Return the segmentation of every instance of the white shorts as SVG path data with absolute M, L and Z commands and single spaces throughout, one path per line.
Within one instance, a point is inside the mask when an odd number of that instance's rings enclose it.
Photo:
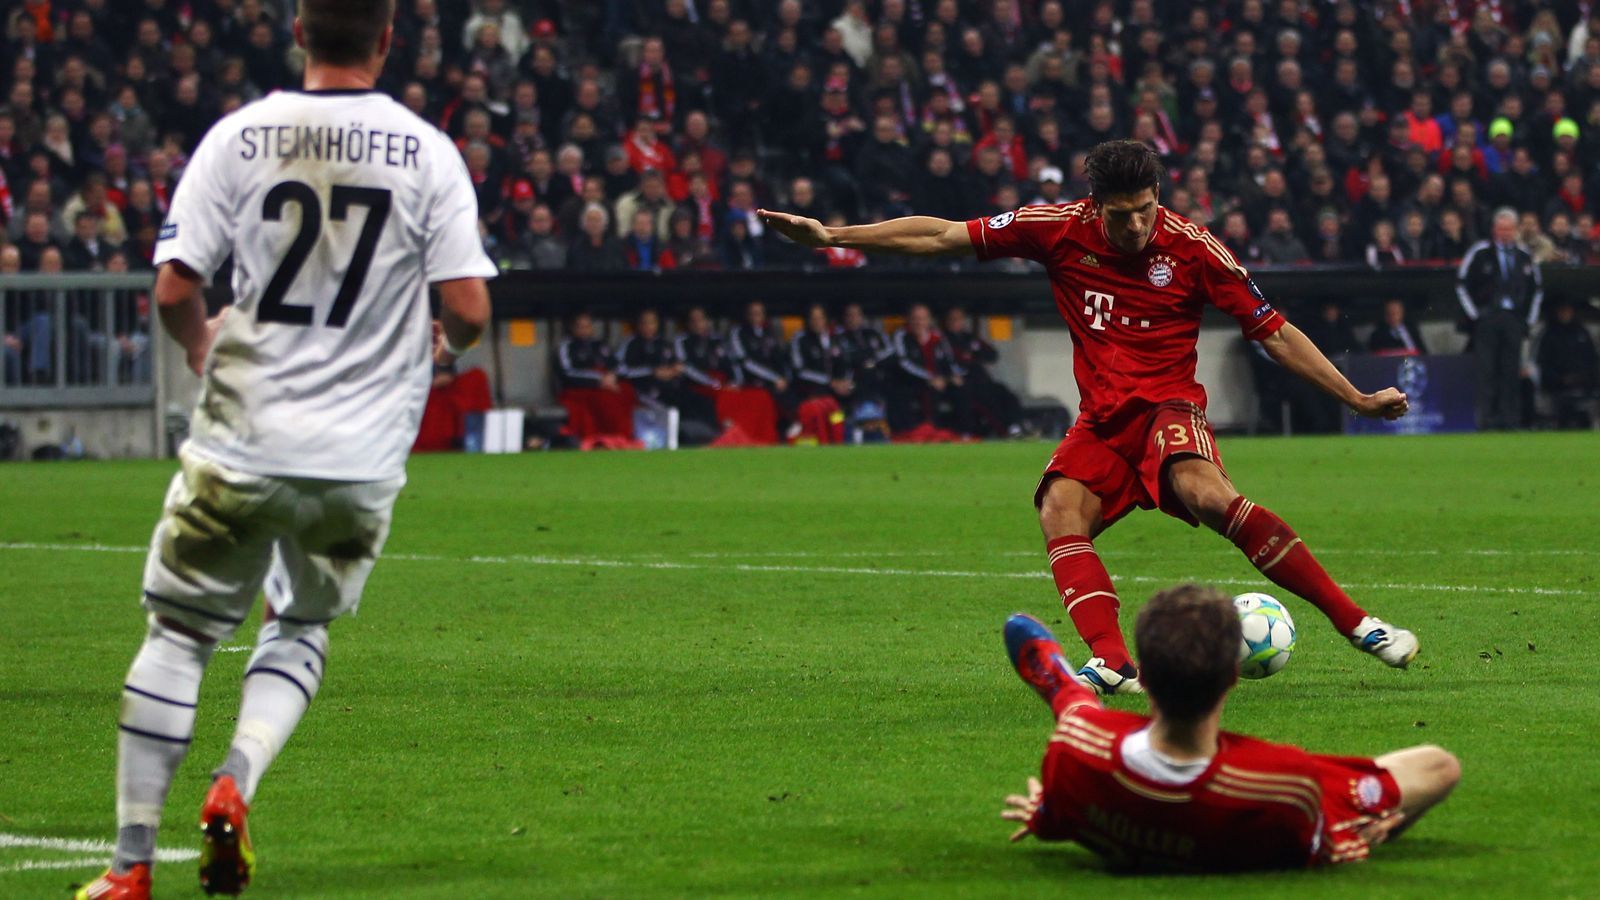
M 227 639 L 246 619 L 260 590 L 280 620 L 292 625 L 322 625 L 356 609 L 366 581 L 389 533 L 393 505 L 405 481 L 404 477 L 375 482 L 345 482 L 251 475 L 233 470 L 186 449 L 180 453 L 182 467 L 169 486 L 162 517 L 153 535 L 144 578 L 144 606 L 150 611 L 217 640 Z

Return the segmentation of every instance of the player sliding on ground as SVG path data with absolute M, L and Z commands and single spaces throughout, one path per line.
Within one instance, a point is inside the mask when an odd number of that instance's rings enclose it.
M 478 339 L 490 313 L 485 280 L 497 271 L 480 247 L 475 194 L 458 151 L 442 133 L 375 89 L 392 37 L 393 0 L 301 0 L 293 33 L 308 55 L 303 91 L 275 93 L 217 122 L 201 142 L 179 184 L 156 251 L 156 294 L 163 324 L 204 379 L 188 440 L 153 537 L 143 583 L 149 630 L 126 678 L 119 723 L 116 850 L 110 871 L 78 892 L 80 899 L 133 900 L 149 897 L 157 829 L 174 774 L 189 749 L 202 675 L 215 647 L 243 624 L 263 586 L 271 610 L 246 669 L 235 737 L 203 803 L 200 882 L 208 893 L 236 894 L 250 881 L 254 862 L 245 816 L 262 776 L 294 730 L 321 684 L 328 651 L 328 623 L 355 608 L 385 540 L 430 383 L 430 355 L 445 361 Z M 235 305 L 216 330 L 207 323 L 201 288 L 232 253 Z M 427 287 L 441 291 L 442 332 L 434 336 Z
M 911 216 L 865 226 L 827 227 L 813 219 L 762 210 L 761 215 L 779 232 L 801 244 L 924 255 L 977 255 L 980 260 L 1017 256 L 1043 263 L 1072 338 L 1075 377 L 1082 398 L 1079 418 L 1056 450 L 1034 494 L 1051 569 L 1065 608 L 1092 654 L 1078 677 L 1098 693 L 1137 692 L 1140 683 L 1118 624 L 1119 603 L 1111 580 L 1091 541 L 1135 507 L 1160 510 L 1191 525 L 1201 522 L 1231 540 L 1266 577 L 1317 606 L 1355 646 L 1394 667 L 1405 667 L 1419 651 L 1415 635 L 1370 616 L 1336 585 L 1294 531 L 1273 513 L 1241 496 L 1227 477 L 1205 416 L 1206 392 L 1195 380 L 1197 336 L 1206 302 L 1233 316 L 1247 339 L 1259 341 L 1273 360 L 1364 416 L 1394 419 L 1407 412 L 1407 397 L 1392 387 L 1370 395 L 1359 392 L 1304 335 L 1273 308 L 1220 240 L 1157 203 L 1161 165 L 1153 149 L 1134 141 L 1113 141 L 1097 145 L 1086 158 L 1092 197 L 1068 204 L 1032 207 L 965 222 Z
M 1457 758 L 1436 746 L 1416 746 L 1372 758 L 1324 756 L 1219 730 L 1223 700 L 1238 678 L 1240 619 L 1230 598 L 1213 589 L 1186 584 L 1155 595 L 1140 612 L 1134 633 L 1151 710 L 1150 717 L 1103 709 L 1095 693 L 1078 683 L 1055 638 L 1040 621 L 1019 613 L 1005 623 L 1005 644 L 1016 671 L 1050 706 L 1058 722 L 1043 762 L 1041 779 L 1030 779 L 1027 795 L 1010 795 L 1002 817 L 1022 823 L 1011 839 L 1075 840 L 1119 868 L 1204 871 L 1299 867 L 1364 860 L 1372 846 L 1393 839 L 1449 794 L 1461 776 Z

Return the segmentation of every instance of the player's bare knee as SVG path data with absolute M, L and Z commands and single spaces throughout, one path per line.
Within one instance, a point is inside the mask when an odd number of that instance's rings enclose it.
M 1041 529 L 1047 538 L 1069 533 L 1067 529 L 1067 513 L 1063 503 L 1055 497 L 1054 492 L 1046 492 L 1041 501 L 1038 508 L 1039 522 Z
M 1428 752 L 1427 762 L 1429 771 L 1442 791 L 1447 793 L 1459 783 L 1462 773 L 1462 768 L 1458 757 L 1449 751 L 1436 745 L 1425 745 L 1424 749 Z
M 1177 498 L 1199 522 L 1219 532 L 1225 527 L 1227 511 L 1237 493 L 1225 478 L 1209 463 L 1198 459 L 1189 465 L 1182 461 L 1171 466 L 1168 475 L 1168 481 Z
M 1380 756 L 1375 761 L 1391 773 L 1401 791 L 1403 805 L 1409 816 L 1416 817 L 1446 798 L 1458 784 L 1462 771 L 1459 759 L 1453 754 L 1436 745 L 1419 745 Z
M 1098 515 L 1098 501 L 1082 487 L 1064 478 L 1056 478 L 1050 482 L 1040 499 L 1038 512 L 1040 527 L 1047 540 L 1068 535 L 1091 535 Z

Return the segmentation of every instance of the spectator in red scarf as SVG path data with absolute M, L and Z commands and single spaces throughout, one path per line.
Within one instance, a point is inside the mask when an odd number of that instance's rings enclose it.
M 1160 94 L 1155 89 L 1145 89 L 1140 92 L 1138 105 L 1135 114 L 1136 121 L 1139 116 L 1148 115 L 1151 119 L 1152 131 L 1151 144 L 1164 159 L 1188 152 L 1187 148 L 1179 136 L 1178 131 L 1162 103 Z
M 726 220 L 726 208 L 717 197 L 713 186 L 704 174 L 698 174 L 690 177 L 688 196 L 680 203 L 679 208 L 686 211 L 691 215 L 693 223 L 693 234 L 695 238 L 714 244 L 720 236 L 719 225 Z
M 58 10 L 53 9 L 54 4 L 48 0 L 25 0 L 15 14 L 18 18 L 25 17 L 29 18 L 35 27 L 35 35 L 38 41 L 45 44 L 52 43 L 55 39 L 55 33 L 53 29 L 53 21 Z
M 1588 206 L 1582 173 L 1570 171 L 1560 180 L 1560 186 L 1555 195 L 1546 206 L 1545 214 L 1547 217 L 1559 211 L 1566 211 L 1575 217 L 1586 211 Z
M 157 149 L 150 151 L 146 161 L 147 176 L 157 208 L 164 214 L 168 209 L 172 193 L 176 185 L 176 179 L 172 173 L 171 159 L 165 151 Z
M 660 126 L 661 131 L 668 129 L 679 113 L 677 87 L 672 71 L 666 60 L 664 45 L 661 38 L 653 36 L 645 39 L 641 47 L 639 64 L 633 78 L 619 77 L 624 115 L 632 117 L 648 117 Z

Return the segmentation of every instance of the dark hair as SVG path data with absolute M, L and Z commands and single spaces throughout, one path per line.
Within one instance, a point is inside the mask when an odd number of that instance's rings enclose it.
M 1140 663 L 1140 681 L 1160 713 L 1175 720 L 1192 720 L 1212 711 L 1237 680 L 1239 650 L 1242 638 L 1238 615 L 1229 597 L 1215 588 L 1184 584 L 1156 593 L 1140 612 L 1135 629 L 1135 641 Z
M 383 32 L 392 22 L 395 15 L 394 0 L 299 0 L 298 15 L 302 25 L 307 52 L 315 62 L 338 66 L 358 65 L 368 61 L 375 55 Z
M 1085 171 L 1089 181 L 1091 196 L 1098 200 L 1118 195 L 1135 194 L 1147 189 L 1157 189 L 1160 183 L 1162 167 L 1159 157 L 1153 148 L 1141 142 L 1129 140 L 1116 140 L 1101 143 L 1090 150 L 1085 159 Z

